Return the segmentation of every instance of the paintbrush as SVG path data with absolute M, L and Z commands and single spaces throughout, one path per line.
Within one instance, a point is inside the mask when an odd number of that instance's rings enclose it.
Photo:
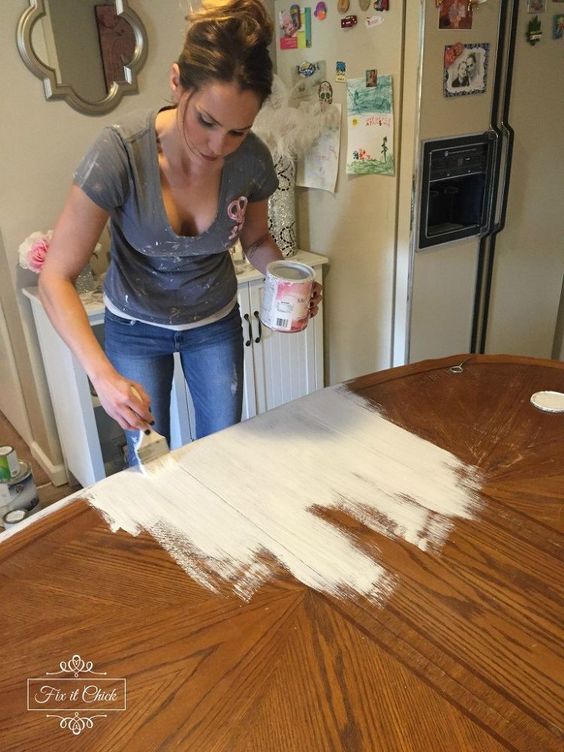
M 151 428 L 139 429 L 139 436 L 134 446 L 134 451 L 142 471 L 146 472 L 145 465 L 169 453 L 169 447 L 166 438 Z M 141 398 L 137 390 L 132 386 L 131 389 L 140 400 Z
M 152 429 L 145 429 L 139 431 L 139 437 L 134 447 L 135 454 L 137 458 L 142 471 L 146 472 L 145 466 L 149 463 L 169 453 L 169 447 L 166 438 Z

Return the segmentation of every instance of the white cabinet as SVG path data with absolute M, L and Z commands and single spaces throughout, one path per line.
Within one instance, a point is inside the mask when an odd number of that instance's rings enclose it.
M 93 394 L 86 374 L 51 324 L 39 299 L 36 287 L 22 291 L 30 300 L 66 468 L 83 487 L 87 486 L 120 469 L 122 465 L 123 434 L 116 422 L 109 418 Z M 238 275 L 238 294 L 243 327 L 245 361 L 243 411 L 243 420 L 304 395 L 323 387 L 323 333 L 322 310 L 303 332 L 290 334 L 273 332 L 260 324 L 258 317 L 264 280 L 260 273 L 250 267 Z M 175 366 L 171 402 L 171 447 L 175 448 L 191 441 L 193 421 L 190 397 L 184 380 L 179 357 L 175 355 Z M 99 294 L 83 296 L 83 302 L 91 325 L 99 341 L 103 342 L 103 303 Z M 299 251 L 295 259 L 314 267 L 319 282 L 326 257 Z
M 323 386 L 323 350 L 322 311 L 303 331 L 295 333 L 275 332 L 260 324 L 259 315 L 264 289 L 264 279 L 260 278 L 239 286 L 239 302 L 243 325 L 245 368 L 243 410 L 243 420 L 315 391 Z M 316 278 L 321 282 L 321 267 L 316 267 Z

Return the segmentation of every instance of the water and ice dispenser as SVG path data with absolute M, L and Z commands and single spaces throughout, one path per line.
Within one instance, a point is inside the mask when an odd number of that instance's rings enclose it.
M 420 195 L 419 249 L 446 243 L 467 237 L 487 234 L 490 215 L 494 137 L 491 132 L 478 135 L 427 141 L 423 143 L 422 156 L 422 179 Z

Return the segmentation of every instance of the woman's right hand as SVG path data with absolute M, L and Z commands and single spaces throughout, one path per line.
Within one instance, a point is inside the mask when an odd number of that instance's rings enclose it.
M 107 414 L 115 420 L 123 430 L 147 429 L 155 422 L 150 410 L 150 399 L 140 383 L 125 378 L 115 370 L 91 379 L 101 403 Z

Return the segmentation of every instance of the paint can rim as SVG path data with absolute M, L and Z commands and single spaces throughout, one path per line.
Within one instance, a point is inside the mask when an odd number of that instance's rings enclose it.
M 5 528 L 18 524 L 28 517 L 28 511 L 24 509 L 12 509 L 2 516 L 2 522 Z
M 302 283 L 312 281 L 315 277 L 315 272 L 313 268 L 308 265 L 301 262 L 290 260 L 277 260 L 269 263 L 266 268 L 267 275 L 288 282 Z M 303 277 L 299 279 L 292 277 L 285 276 L 279 271 L 285 269 L 290 269 L 290 268 L 303 273 Z
M 31 474 L 31 467 L 28 463 L 23 460 L 19 459 L 18 461 L 20 466 L 20 472 L 14 476 L 9 479 L 0 479 L 0 484 L 4 484 L 9 486 L 16 485 L 28 479 Z

